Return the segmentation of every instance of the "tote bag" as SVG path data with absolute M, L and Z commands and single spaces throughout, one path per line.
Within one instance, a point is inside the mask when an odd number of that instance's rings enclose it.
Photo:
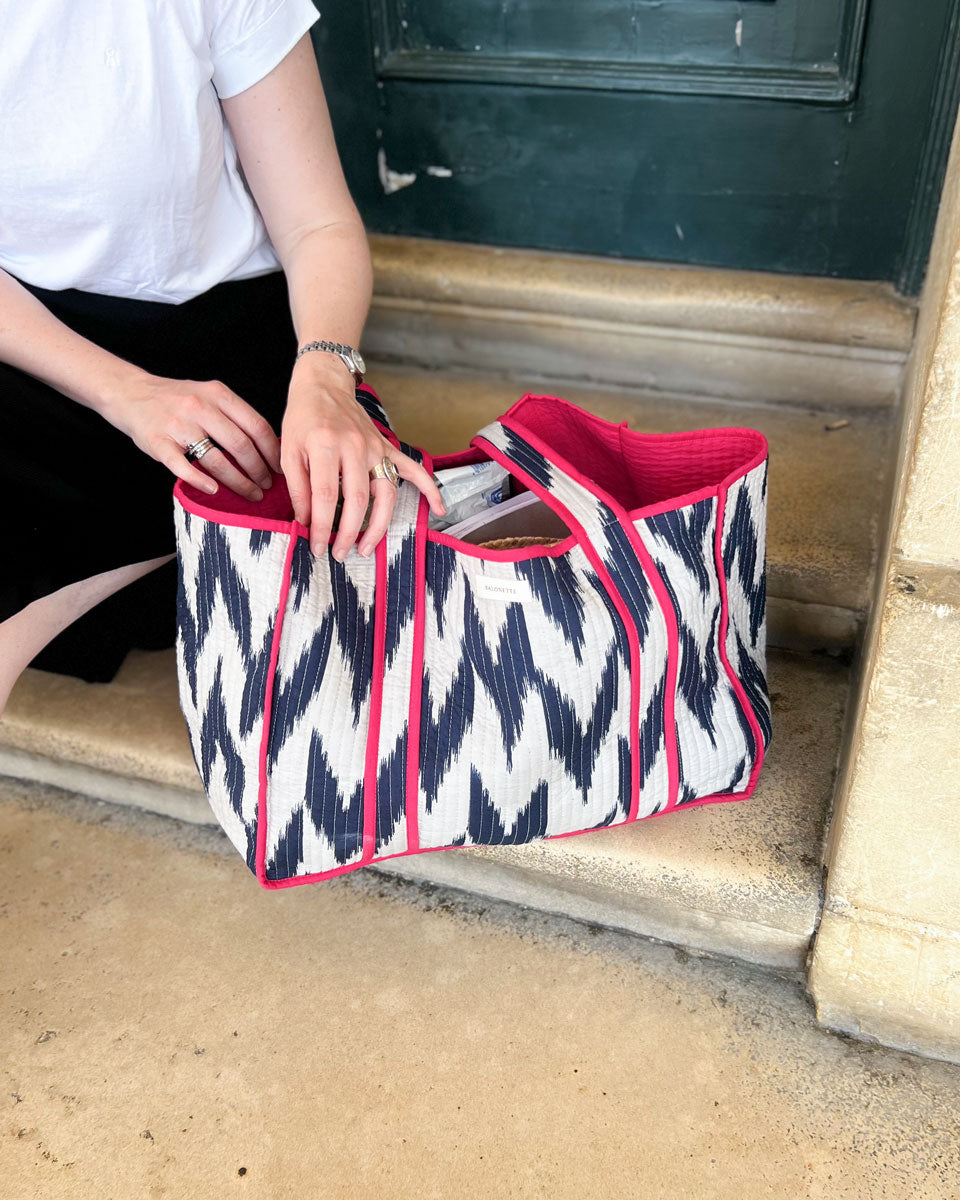
M 413 485 L 401 480 L 390 525 L 371 557 L 312 555 L 307 529 L 296 522 L 282 476 L 256 505 L 223 488 L 212 498 L 178 481 L 174 494 L 179 559 L 178 662 L 180 698 L 196 763 L 213 813 L 263 887 L 276 888 L 322 880 L 396 856 L 454 847 L 515 844 L 609 827 L 698 805 L 746 798 L 756 785 L 771 730 L 765 674 L 765 535 L 767 443 L 759 431 L 735 428 L 643 435 L 556 397 L 527 395 L 477 433 L 465 450 L 436 458 L 397 439 L 374 392 L 362 385 L 356 397 L 390 442 L 431 469 L 491 459 L 508 468 L 514 490 L 532 489 L 561 518 L 570 535 L 555 544 L 489 550 L 428 528 L 428 502 Z

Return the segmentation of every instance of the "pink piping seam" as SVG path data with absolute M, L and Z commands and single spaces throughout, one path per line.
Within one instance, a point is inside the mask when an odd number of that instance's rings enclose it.
M 267 831 L 267 791 L 268 785 L 267 766 L 272 710 L 273 693 L 281 639 L 281 634 L 291 580 L 292 562 L 298 536 L 303 536 L 307 531 L 295 522 L 294 530 L 290 531 L 289 544 L 285 557 L 273 634 L 267 677 L 265 684 L 264 709 L 259 755 L 258 816 L 255 862 L 257 879 L 265 887 L 272 886 L 275 881 L 267 881 L 265 860 Z
M 422 698 L 425 631 L 426 581 L 425 576 L 426 538 L 430 505 L 421 493 L 419 500 L 415 534 L 414 603 L 414 618 L 409 701 L 405 790 L 406 838 L 408 852 L 416 852 L 419 848 L 419 777 L 420 721 Z M 431 456 L 421 449 L 422 464 L 428 472 L 433 473 L 433 462 Z
M 727 489 L 722 489 L 718 497 L 714 550 L 721 597 L 721 614 L 718 632 L 718 649 L 720 658 L 735 694 L 747 719 L 755 744 L 754 762 L 745 792 L 749 795 L 755 786 L 764 760 L 765 748 L 758 720 L 741 681 L 732 668 L 727 654 L 726 643 L 729 615 L 728 593 L 722 555 L 722 536 L 727 494 Z
M 501 420 L 501 425 L 515 432 L 534 446 L 547 461 L 555 464 L 590 493 L 601 499 L 617 516 L 638 558 L 657 599 L 664 621 L 667 634 L 667 673 L 664 700 L 664 745 L 668 767 L 667 802 L 663 811 L 668 811 L 676 807 L 679 791 L 679 766 L 675 712 L 675 697 L 679 650 L 679 640 L 676 617 L 664 583 L 650 555 L 622 505 L 555 452 L 538 436 L 517 422 Z M 639 786 L 631 804 L 630 818 L 635 819 L 639 810 Z M 638 684 L 636 728 L 639 736 L 639 682 Z M 636 660 L 639 674 L 639 642 Z M 628 629 L 633 625 L 630 619 Z
M 363 847 L 361 863 L 366 864 L 374 858 L 376 847 L 377 788 L 385 667 L 387 572 L 387 538 L 385 534 L 377 544 L 375 550 L 374 633 L 370 707 L 368 720 L 363 793 L 362 842 Z M 377 422 L 373 422 L 381 429 L 383 436 L 399 449 L 399 438 Z
M 365 864 L 373 860 L 376 844 L 376 819 L 377 805 L 376 790 L 379 759 L 379 741 L 382 712 L 386 626 L 387 540 L 385 535 L 379 541 L 374 552 L 375 570 L 373 665 L 366 748 L 363 799 L 363 849 L 361 862 Z
M 412 855 L 451 850 L 476 850 L 484 847 L 475 845 L 457 846 L 451 845 L 435 847 L 422 847 L 415 851 L 407 850 L 377 857 L 370 863 L 360 860 L 323 872 L 291 877 L 281 880 L 268 880 L 262 885 L 269 890 L 325 881 L 364 867 Z M 555 840 L 592 833 L 601 834 L 606 830 L 616 828 L 665 815 L 668 811 L 679 812 L 708 804 L 737 802 L 750 798 L 755 788 L 755 784 L 741 793 L 720 793 L 688 801 L 672 810 L 662 809 L 641 818 L 627 819 L 596 828 L 577 830 L 545 836 L 542 840 Z

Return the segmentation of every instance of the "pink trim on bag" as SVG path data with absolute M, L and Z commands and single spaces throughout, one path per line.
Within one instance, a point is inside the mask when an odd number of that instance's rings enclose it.
M 377 544 L 375 551 L 374 633 L 371 689 L 366 748 L 363 796 L 363 849 L 361 863 L 365 864 L 373 859 L 376 847 L 376 826 L 377 804 L 376 790 L 379 761 L 379 738 L 382 715 L 386 630 L 387 540 L 384 535 Z
M 395 859 L 435 852 L 455 850 L 472 850 L 483 849 L 484 845 L 448 845 L 435 847 L 422 847 L 415 851 L 407 850 L 377 857 L 368 862 L 358 860 L 326 871 L 291 877 L 281 880 L 269 880 L 263 885 L 270 889 L 295 886 L 328 880 L 351 872 L 366 866 L 372 866 Z M 756 787 L 755 781 L 742 793 L 718 793 L 686 802 L 672 809 L 662 809 L 634 819 L 626 819 L 601 826 L 548 835 L 535 841 L 555 840 L 593 833 L 600 834 L 609 829 L 615 829 L 631 824 L 636 824 L 671 813 L 681 812 L 689 808 L 718 803 L 734 803 L 749 799 Z
M 290 536 L 288 549 L 285 556 L 265 687 L 263 724 L 259 753 L 259 760 L 257 844 L 255 854 L 256 877 L 263 887 L 273 887 L 278 882 L 266 879 L 267 800 L 268 778 L 267 765 L 270 738 L 273 694 L 284 618 L 291 581 L 292 561 L 297 542 L 297 536 Z
M 655 595 L 664 620 L 667 636 L 667 666 L 664 702 L 664 746 L 668 767 L 668 797 L 664 812 L 673 809 L 676 805 L 679 793 L 679 757 L 676 732 L 675 701 L 679 654 L 679 639 L 676 615 L 668 592 L 658 570 L 624 507 L 588 477 L 556 453 L 537 435 L 519 424 L 501 420 L 500 424 L 526 440 L 549 462 L 555 465 L 592 495 L 597 497 L 617 515 Z M 635 819 L 639 808 L 639 789 L 631 807 L 631 817 Z
M 715 563 L 719 580 L 721 611 L 718 633 L 718 650 L 720 658 L 732 687 L 749 725 L 754 741 L 754 761 L 744 794 L 751 794 L 756 784 L 765 757 L 765 747 L 758 720 L 741 681 L 730 664 L 726 648 L 726 641 L 729 618 L 729 609 L 726 579 L 722 556 L 722 536 L 727 494 L 725 489 L 718 494 L 717 519 L 714 547 Z M 741 793 L 727 793 L 731 795 L 738 795 Z
M 577 459 L 581 473 L 593 479 L 607 494 L 615 494 L 622 506 L 635 515 L 649 515 L 681 505 L 695 495 L 706 498 L 763 462 L 769 452 L 765 437 L 756 430 L 736 426 L 652 434 L 631 430 L 625 420 L 618 425 L 562 398 L 527 393 L 500 418 L 500 424 L 521 428 L 532 435 L 546 437 L 552 449 L 551 458 L 558 463 Z M 627 495 L 617 490 L 615 480 L 635 475 L 639 492 L 655 493 L 653 500 L 630 503 Z M 617 453 L 625 473 L 610 467 Z
M 418 503 L 415 539 L 413 642 L 411 661 L 405 788 L 406 839 L 408 852 L 416 852 L 419 848 L 419 779 L 420 723 L 422 701 L 426 595 L 426 546 L 429 511 L 429 503 L 421 492 Z M 422 464 L 428 472 L 433 472 L 433 461 L 428 453 L 421 449 Z
M 451 536 L 440 530 L 427 530 L 427 540 L 447 545 L 459 553 L 486 560 L 498 561 L 518 561 L 533 558 L 560 556 L 568 552 L 578 544 L 576 537 L 571 535 L 554 545 L 546 545 L 499 549 L 488 549 L 475 544 L 466 542 Z
M 293 520 L 277 520 L 265 518 L 258 518 L 243 514 L 225 512 L 211 507 L 196 500 L 187 493 L 182 481 L 178 481 L 173 490 L 174 497 L 184 510 L 201 518 L 220 525 L 291 534 L 297 523 Z
M 298 536 L 308 537 L 308 531 L 296 522 L 285 477 L 280 473 L 272 473 L 273 486 L 265 492 L 263 500 L 257 502 L 248 500 L 221 484 L 215 496 L 210 496 L 182 480 L 177 479 L 173 488 L 173 497 L 185 510 L 202 518 L 224 526 L 292 534 L 296 527 L 302 531 Z M 399 449 L 399 441 L 396 435 L 378 419 L 371 417 L 371 422 L 394 447 Z M 358 388 L 379 403 L 379 398 L 374 390 L 365 384 Z M 333 529 L 328 540 L 332 543 L 337 533 Z

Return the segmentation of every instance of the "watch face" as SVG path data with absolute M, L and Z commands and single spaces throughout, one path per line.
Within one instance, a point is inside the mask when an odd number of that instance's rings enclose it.
M 361 375 L 365 373 L 366 369 L 364 360 L 358 350 L 352 349 L 350 353 L 351 358 L 356 369 Z

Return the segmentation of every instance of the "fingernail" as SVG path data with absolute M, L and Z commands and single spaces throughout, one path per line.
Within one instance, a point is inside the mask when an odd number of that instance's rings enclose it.
M 320 543 L 315 543 L 311 546 L 313 555 L 318 557 L 322 555 L 324 548 Z
M 203 485 L 205 490 L 210 494 L 216 494 L 218 490 L 218 486 L 215 483 L 211 482 Z
M 358 549 L 360 555 L 366 557 L 370 555 L 371 549 L 369 546 L 365 546 L 361 545 Z
M 261 483 L 261 487 L 265 490 L 269 490 L 273 485 L 273 481 L 271 477 Z
M 258 488 L 254 490 L 252 498 L 255 502 L 260 502 L 263 498 L 263 492 Z

